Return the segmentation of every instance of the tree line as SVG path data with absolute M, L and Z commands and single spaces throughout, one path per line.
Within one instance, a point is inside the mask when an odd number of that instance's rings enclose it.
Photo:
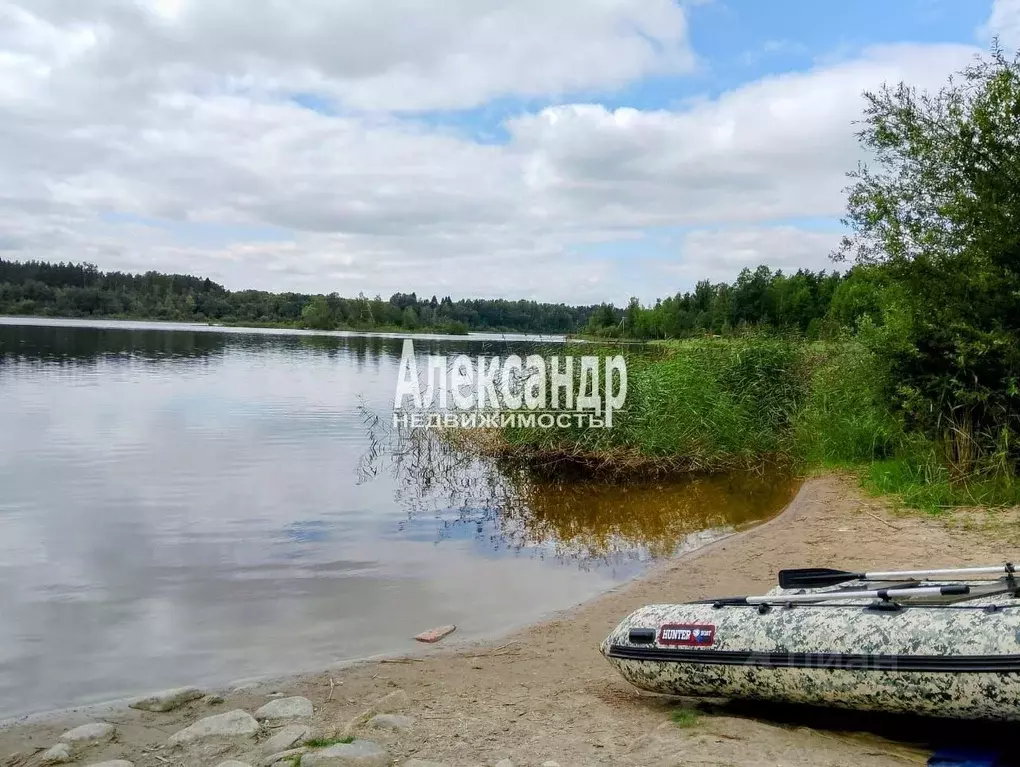
M 634 297 L 626 308 L 609 304 L 577 306 L 523 300 L 426 298 L 413 293 L 394 293 L 390 299 L 292 293 L 276 293 L 252 290 L 231 291 L 210 279 L 182 274 L 105 272 L 90 264 L 0 261 L 0 313 L 43 316 L 124 318 L 302 327 L 313 329 L 378 329 L 439 330 L 447 332 L 494 331 L 537 333 L 580 333 L 610 338 L 677 338 L 707 333 L 724 334 L 750 326 L 768 326 L 799 331 L 816 338 L 827 322 L 851 324 L 861 309 L 860 284 L 835 272 L 799 270 L 791 276 L 764 266 L 744 270 L 733 283 L 700 281 L 693 291 L 675 294 L 645 308 Z
M 750 327 L 768 327 L 801 333 L 809 338 L 819 338 L 829 329 L 853 324 L 867 308 L 850 299 L 850 294 L 860 291 L 860 279 L 851 280 L 838 272 L 801 270 L 789 275 L 762 265 L 753 270 L 745 268 L 733 283 L 712 283 L 706 279 L 698 282 L 694 290 L 657 300 L 652 306 L 644 306 L 634 297 L 622 311 L 610 305 L 603 305 L 591 316 L 585 329 L 586 334 L 608 338 L 669 339 L 709 334 L 726 335 Z
M 398 292 L 386 300 L 380 296 L 345 298 L 335 293 L 320 295 L 249 290 L 231 291 L 210 279 L 182 274 L 105 272 L 90 264 L 0 261 L 0 314 L 34 315 L 79 318 L 122 318 L 260 325 L 275 325 L 325 330 L 346 329 L 369 330 L 375 329 L 434 330 L 452 333 L 475 331 L 498 331 L 540 333 L 570 333 L 585 325 L 596 306 L 572 306 L 523 300 L 427 298 Z

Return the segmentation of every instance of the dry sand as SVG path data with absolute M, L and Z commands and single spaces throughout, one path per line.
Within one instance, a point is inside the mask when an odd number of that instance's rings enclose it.
M 208 750 L 181 751 L 165 747 L 168 736 L 201 717 L 240 708 L 251 712 L 267 701 L 270 692 L 307 696 L 316 706 L 312 724 L 325 735 L 355 718 L 372 701 L 399 688 L 407 692 L 410 702 L 402 712 L 414 722 L 404 734 L 358 734 L 385 744 L 397 765 L 413 757 L 455 766 L 491 765 L 508 757 L 518 767 L 554 761 L 560 765 L 792 765 L 805 767 L 924 764 L 930 750 L 907 742 L 941 737 L 933 725 L 853 716 L 834 711 L 801 711 L 780 707 L 703 706 L 692 726 L 680 727 L 670 719 L 672 710 L 689 703 L 642 693 L 621 680 L 598 653 L 597 645 L 624 615 L 645 603 L 689 600 L 722 594 L 761 593 L 772 586 L 781 567 L 830 565 L 864 569 L 879 566 L 959 565 L 1008 561 L 1017 536 L 997 534 L 998 526 L 1017 517 L 974 512 L 966 521 L 893 513 L 881 502 L 863 499 L 852 482 L 832 476 L 807 480 L 792 503 L 776 519 L 672 561 L 648 575 L 556 617 L 486 644 L 448 645 L 412 659 L 371 662 L 223 694 L 226 700 L 214 706 L 200 699 L 168 714 L 145 713 L 120 707 L 65 713 L 55 720 L 14 724 L 0 731 L 0 765 L 35 765 L 64 729 L 90 721 L 109 721 L 118 727 L 115 741 L 92 747 L 74 761 L 82 765 L 124 757 L 143 767 L 216 765 L 232 757 L 258 766 L 260 749 L 254 741 Z

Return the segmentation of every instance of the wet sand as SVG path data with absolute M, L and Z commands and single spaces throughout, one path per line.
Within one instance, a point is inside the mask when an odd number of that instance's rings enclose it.
M 14 723 L 0 730 L 0 764 L 19 767 L 41 763 L 41 751 L 53 745 L 62 731 L 82 723 L 104 720 L 118 726 L 116 740 L 86 749 L 73 763 L 86 764 L 121 758 L 146 767 L 217 765 L 228 758 L 261 764 L 260 737 L 214 748 L 167 748 L 166 738 L 199 718 L 236 709 L 252 712 L 277 693 L 306 696 L 316 706 L 310 722 L 318 734 L 327 735 L 359 716 L 371 702 L 400 688 L 410 697 L 401 713 L 411 718 L 411 727 L 398 735 L 358 730 L 358 735 L 384 744 L 397 765 L 413 757 L 458 766 L 492 765 L 509 757 L 517 767 L 554 761 L 560 765 L 790 765 L 807 767 L 924 764 L 930 750 L 904 741 L 939 738 L 939 727 L 928 723 L 866 719 L 834 711 L 797 711 L 781 707 L 704 706 L 692 725 L 683 728 L 671 721 L 671 712 L 685 702 L 642 693 L 621 680 L 598 653 L 597 644 L 624 615 L 642 604 L 767 591 L 781 567 L 830 565 L 857 569 L 896 566 L 985 564 L 1010 560 L 1016 536 L 996 534 L 1008 513 L 936 520 L 918 513 L 895 514 L 882 502 L 863 498 L 852 482 L 832 476 L 808 480 L 784 512 L 771 521 L 671 561 L 646 576 L 553 618 L 485 644 L 450 643 L 417 657 L 365 663 L 223 693 L 226 701 L 213 705 L 202 699 L 167 714 L 145 713 L 117 706 L 65 713 L 45 721 Z

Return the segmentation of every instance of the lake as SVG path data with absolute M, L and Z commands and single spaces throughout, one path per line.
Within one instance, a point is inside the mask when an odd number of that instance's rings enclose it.
M 260 331 L 185 325 L 0 318 L 0 704 L 0 718 L 94 702 L 187 684 L 226 685 L 237 679 L 317 669 L 352 659 L 416 649 L 413 635 L 440 624 L 457 624 L 456 640 L 493 635 L 578 603 L 642 572 L 650 563 L 732 528 L 772 516 L 793 497 L 797 484 L 786 476 L 733 475 L 657 483 L 563 484 L 544 482 L 454 453 L 429 439 L 397 444 L 384 427 L 392 410 L 402 344 L 399 336 Z M 522 353 L 553 340 L 497 336 L 414 336 L 419 353 Z

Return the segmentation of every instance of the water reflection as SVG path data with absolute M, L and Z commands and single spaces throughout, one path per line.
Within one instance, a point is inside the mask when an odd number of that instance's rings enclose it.
M 39 318 L 16 318 L 0 316 L 0 364 L 22 361 L 54 361 L 64 364 L 83 363 L 92 364 L 103 359 L 123 357 L 149 360 L 180 359 L 222 355 L 230 350 L 273 351 L 281 349 L 317 353 L 327 357 L 346 356 L 362 364 L 383 358 L 400 360 L 405 337 L 393 334 L 370 334 L 338 331 L 325 332 L 273 329 L 215 327 L 182 323 L 72 320 Z M 474 333 L 469 336 L 415 335 L 411 337 L 417 354 L 458 355 L 499 354 L 512 350 L 516 354 L 550 353 L 561 345 L 564 337 Z
M 555 485 L 478 461 L 428 437 L 403 442 L 367 428 L 366 412 L 390 412 L 402 346 L 402 338 L 211 331 L 188 327 L 61 322 L 23 326 L 0 319 L 0 717 L 188 684 L 216 685 L 250 675 L 286 673 L 383 652 L 404 652 L 416 646 L 411 637 L 430 625 L 458 624 L 458 637 L 475 638 L 503 631 L 610 589 L 705 526 L 728 525 L 777 511 L 793 488 L 756 478 L 619 486 Z M 443 354 L 531 353 L 534 341 L 415 338 L 416 349 Z
M 222 355 L 226 347 L 225 337 L 214 334 L 178 332 L 170 333 L 158 330 L 115 330 L 97 329 L 83 333 L 79 328 L 63 326 L 15 326 L 4 326 L 0 339 L 0 364 L 21 361 L 41 361 L 67 364 L 96 363 L 105 358 L 130 357 L 151 360 L 174 358 L 195 358 Z
M 790 501 L 797 487 L 796 481 L 783 474 L 738 473 L 726 475 L 682 478 L 671 481 L 620 483 L 557 484 L 543 481 L 525 483 L 518 503 L 505 508 L 503 527 L 513 532 L 519 540 L 529 542 L 556 540 L 560 551 L 576 559 L 595 559 L 636 549 L 646 551 L 654 558 L 673 556 L 678 543 L 691 534 L 703 530 L 735 527 L 768 518 Z
M 616 479 L 558 482 L 523 469 L 499 466 L 471 455 L 432 430 L 395 430 L 387 428 L 382 419 L 364 411 L 371 446 L 360 462 L 361 481 L 368 481 L 384 469 L 396 480 L 395 498 L 409 516 L 403 530 L 433 530 L 434 541 L 473 539 L 481 551 L 548 556 L 586 568 L 605 566 L 618 568 L 625 564 L 672 556 L 696 533 L 727 531 L 769 518 L 791 501 L 800 481 L 781 471 L 746 472 L 625 482 Z

